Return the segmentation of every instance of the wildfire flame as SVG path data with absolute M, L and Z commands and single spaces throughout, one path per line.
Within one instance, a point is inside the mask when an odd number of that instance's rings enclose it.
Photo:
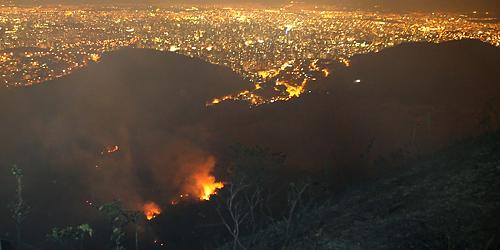
M 161 209 L 156 203 L 152 202 L 147 202 L 147 203 L 143 205 L 143 211 L 145 216 L 147 220 L 151 220 L 155 218 L 159 215 L 160 215 L 162 211 Z
M 208 176 L 208 177 L 202 180 L 200 180 L 201 188 L 200 197 L 199 195 L 200 200 L 209 200 L 211 196 L 217 194 L 218 190 L 224 187 L 224 184 L 221 182 L 217 182 L 215 181 L 215 177 L 211 176 Z
M 191 175 L 190 180 L 185 187 L 185 195 L 190 195 L 199 199 L 200 200 L 209 200 L 211 196 L 216 194 L 218 190 L 222 189 L 225 185 L 221 182 L 216 180 L 216 179 L 211 173 L 215 165 L 215 157 L 208 157 L 207 160 L 199 164 L 195 173 Z

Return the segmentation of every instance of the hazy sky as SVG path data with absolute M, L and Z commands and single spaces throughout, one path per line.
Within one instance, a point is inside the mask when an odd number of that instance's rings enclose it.
M 381 9 L 394 10 L 424 10 L 428 11 L 441 10 L 451 10 L 470 11 L 475 10 L 496 11 L 500 10 L 500 0 L 302 0 L 303 3 L 317 5 L 328 4 L 332 4 L 349 7 L 372 8 L 376 6 Z M 90 3 L 94 4 L 99 3 L 140 3 L 163 4 L 240 4 L 250 4 L 269 5 L 284 4 L 290 2 L 285 0 L 256 0 L 252 1 L 242 0 L 0 0 L 0 2 L 4 2 L 42 4 L 60 4 L 58 3 L 76 4 L 80 3 L 85 4 Z

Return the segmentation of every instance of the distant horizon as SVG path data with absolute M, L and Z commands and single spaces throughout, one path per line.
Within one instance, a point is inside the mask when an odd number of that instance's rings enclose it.
M 484 0 L 477 1 L 463 0 L 456 1 L 448 0 L 435 1 L 427 0 L 423 1 L 411 0 L 402 1 L 384 0 L 356 0 L 352 1 L 342 0 L 297 1 L 284 1 L 280 0 L 260 1 L 262 0 L 249 2 L 238 0 L 214 0 L 202 1 L 196 0 L 184 1 L 178 0 L 170 1 L 148 0 L 139 1 L 121 0 L 117 1 L 105 0 L 101 1 L 93 0 L 23 0 L 19 1 L 9 0 L 4 0 L 0 1 L 0 5 L 28 6 L 50 6 L 54 5 L 73 6 L 85 5 L 96 6 L 144 6 L 151 5 L 164 7 L 169 6 L 187 6 L 192 5 L 196 6 L 217 7 L 252 7 L 256 8 L 275 7 L 281 7 L 285 6 L 289 7 L 326 8 L 353 9 L 382 11 L 403 12 L 463 12 L 488 12 L 491 14 L 496 14 L 500 13 L 500 4 L 496 4 L 492 1 Z

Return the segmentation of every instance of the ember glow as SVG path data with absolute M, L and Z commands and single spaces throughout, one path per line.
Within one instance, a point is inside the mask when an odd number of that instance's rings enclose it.
M 117 145 L 107 148 L 107 152 L 109 153 L 113 153 L 119 151 L 119 147 L 120 146 Z
M 152 202 L 147 202 L 147 203 L 143 205 L 143 211 L 145 216 L 147 220 L 151 220 L 155 218 L 159 215 L 160 215 L 162 211 L 161 209 L 156 203 Z
M 112 154 L 118 152 L 120 149 L 118 145 L 115 145 L 111 146 L 107 146 L 104 151 L 101 152 L 102 155 L 107 154 Z

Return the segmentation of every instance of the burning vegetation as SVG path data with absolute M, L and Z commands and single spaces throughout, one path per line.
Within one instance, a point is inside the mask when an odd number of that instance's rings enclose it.
M 207 160 L 201 163 L 197 168 L 193 175 L 190 176 L 187 183 L 184 187 L 185 195 L 182 196 L 188 196 L 195 197 L 200 200 L 209 200 L 211 196 L 217 193 L 217 191 L 223 188 L 224 184 L 216 179 L 211 173 L 212 172 L 216 162 L 214 157 L 210 155 Z
M 143 205 L 143 212 L 147 220 L 151 220 L 155 218 L 159 215 L 160 215 L 162 211 L 158 204 L 155 203 L 150 201 Z
M 200 187 L 200 192 L 197 197 L 201 200 L 209 200 L 211 196 L 217 194 L 218 190 L 224 187 L 224 184 L 221 182 L 217 182 L 213 176 L 200 175 L 195 177 Z
M 215 159 L 213 156 L 209 156 L 206 160 L 193 164 L 193 173 L 188 177 L 186 182 L 182 189 L 182 193 L 168 202 L 172 207 L 184 201 L 190 200 L 207 201 L 221 189 L 224 187 L 224 183 L 216 179 L 211 173 L 215 165 Z M 155 218 L 163 212 L 159 205 L 154 202 L 150 201 L 143 205 L 142 210 L 147 220 L 151 220 Z

